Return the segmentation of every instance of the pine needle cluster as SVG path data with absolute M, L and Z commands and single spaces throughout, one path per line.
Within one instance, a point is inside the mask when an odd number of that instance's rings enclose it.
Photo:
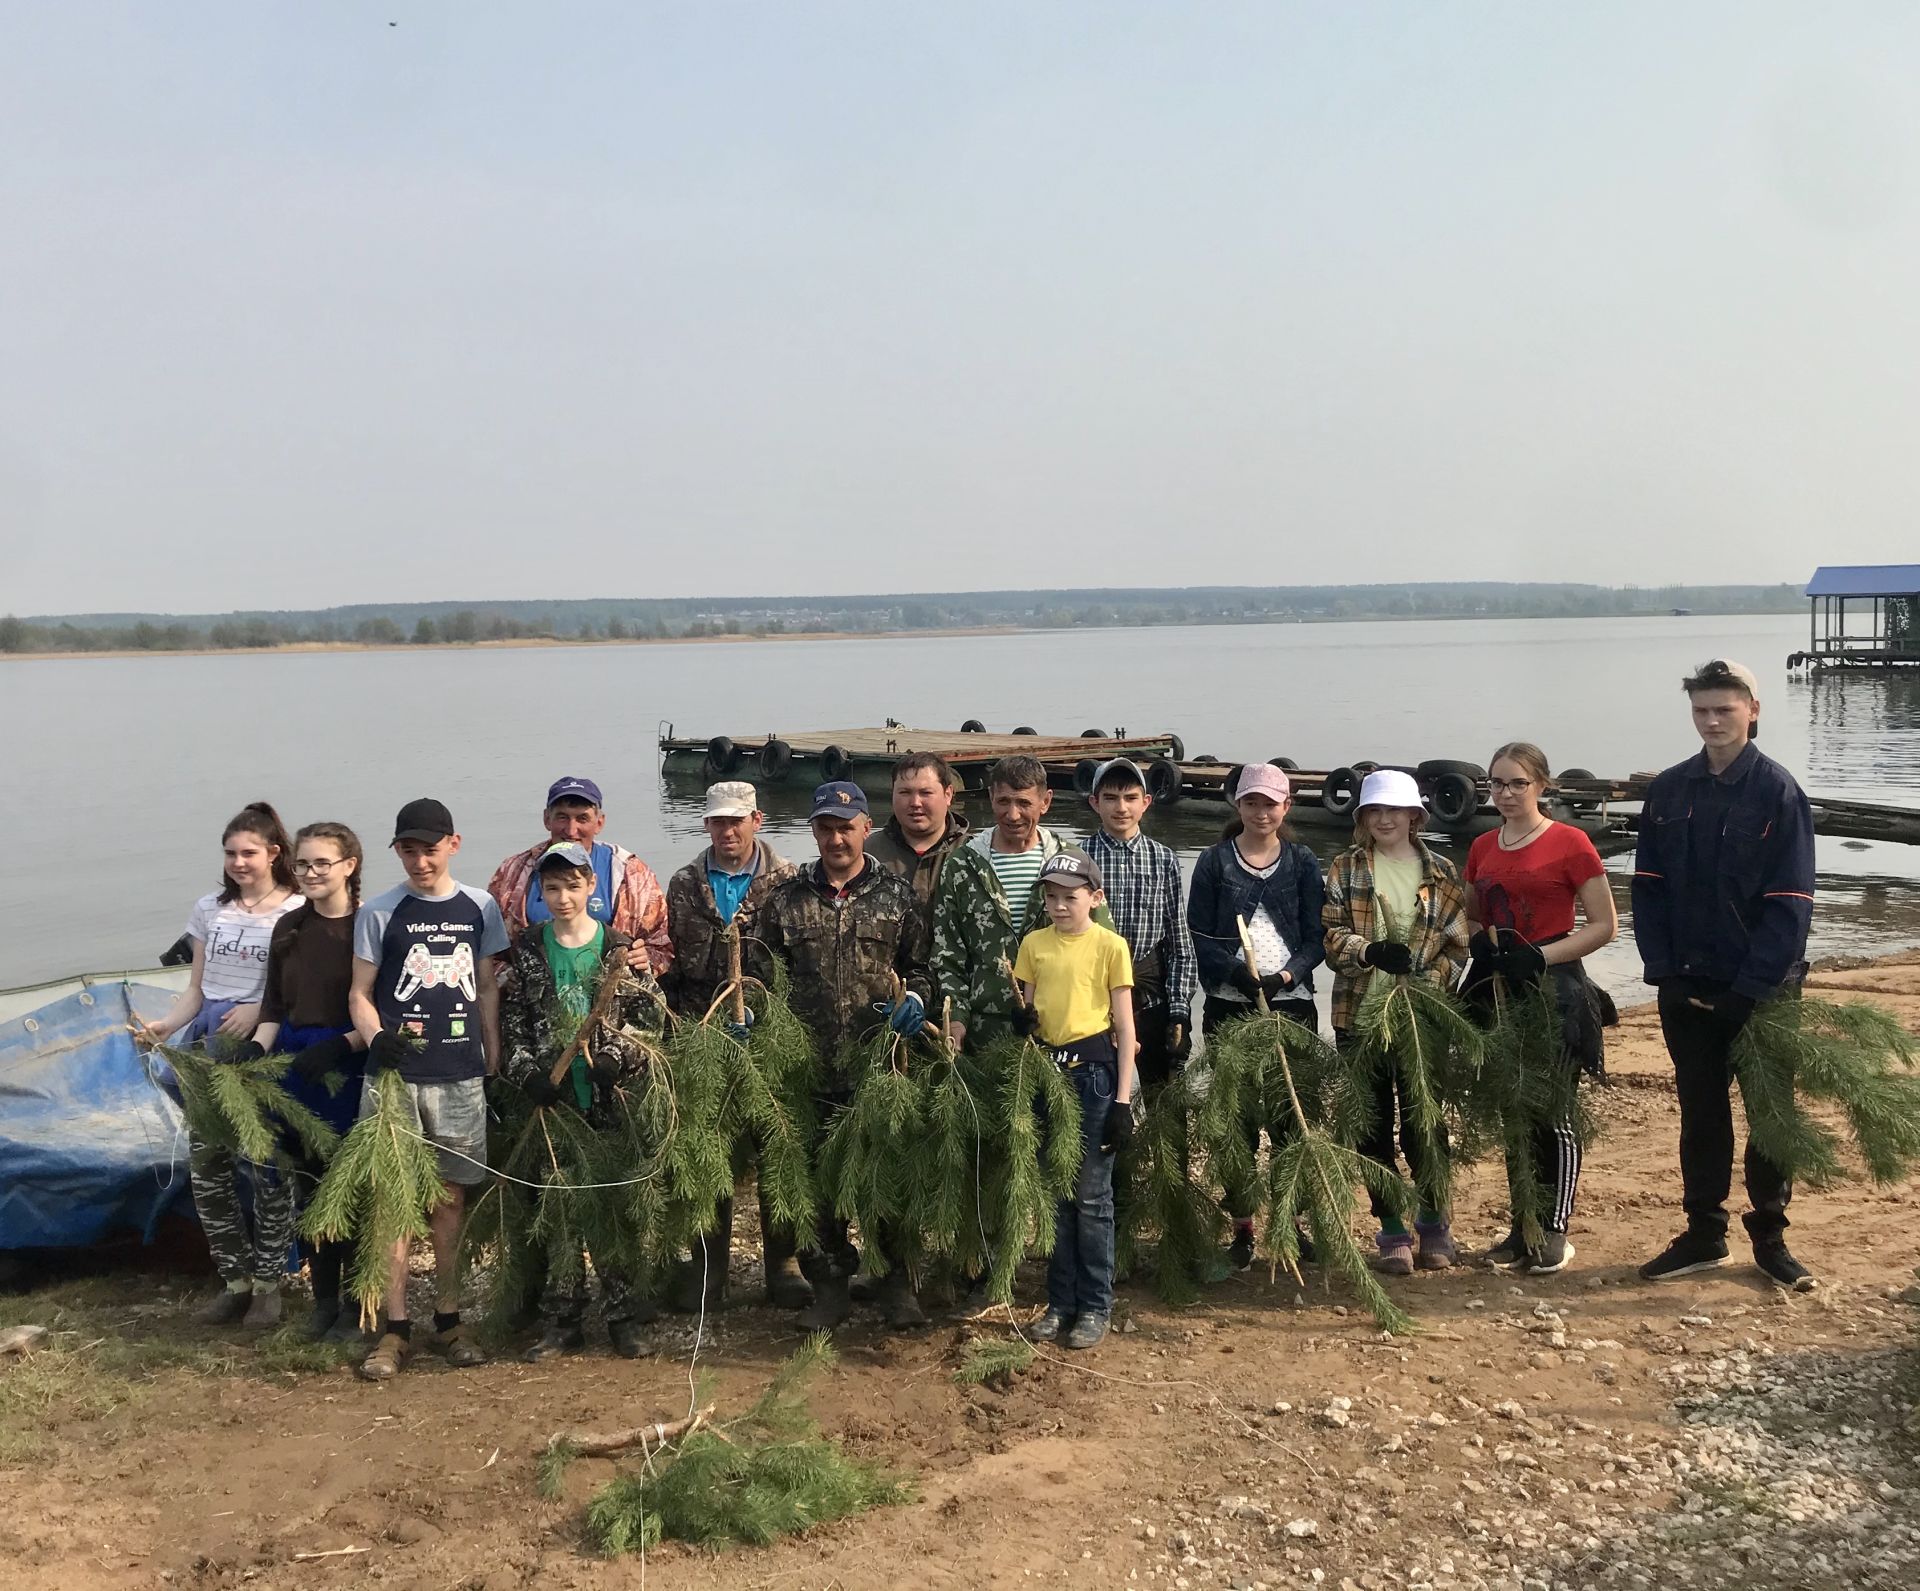
M 1009 1385 L 1013 1377 L 1025 1373 L 1035 1360 L 1036 1351 L 1032 1344 L 1020 1337 L 1004 1338 L 977 1338 L 967 1344 L 961 1363 L 951 1376 L 955 1384 L 963 1386 L 989 1384 L 1003 1387 Z
M 1154 1273 L 1157 1295 L 1172 1305 L 1197 1302 L 1203 1285 L 1221 1279 L 1226 1270 L 1220 1250 L 1227 1222 L 1220 1202 L 1197 1176 L 1193 1165 L 1194 1119 L 1204 1105 L 1193 1076 L 1183 1071 L 1172 1078 L 1149 1099 L 1140 1124 L 1118 1170 L 1125 1176 L 1124 1186 L 1116 1189 L 1116 1272 L 1132 1270 L 1145 1234 L 1155 1233 Z
M 439 1172 L 436 1151 L 419 1133 L 402 1078 L 387 1068 L 368 1075 L 375 1108 L 358 1118 L 338 1149 L 315 1190 L 302 1221 L 302 1231 L 311 1241 L 353 1241 L 353 1260 L 343 1281 L 360 1303 L 363 1324 L 372 1325 L 385 1295 L 391 1249 L 401 1240 L 423 1240 L 429 1236 L 427 1211 L 450 1197 Z
M 1470 1097 L 1485 1054 L 1485 1035 L 1455 998 L 1423 977 L 1375 972 L 1372 977 L 1387 982 L 1380 1000 L 1364 1000 L 1355 1018 L 1353 1058 L 1367 1076 L 1391 1069 L 1398 1077 L 1402 1104 L 1414 1133 L 1429 1145 L 1438 1145 L 1453 1116 L 1454 1133 L 1468 1155 L 1479 1137 L 1459 1115 L 1458 1106 Z M 1451 1204 L 1451 1155 L 1433 1151 L 1424 1155 L 1418 1195 L 1427 1208 L 1445 1211 Z M 1366 1130 L 1372 1129 L 1372 1090 L 1364 1088 L 1351 1106 L 1366 1115 Z
M 761 1545 L 867 1509 L 911 1500 L 912 1488 L 904 1478 L 851 1457 L 819 1431 L 805 1400 L 805 1383 L 813 1373 L 833 1363 L 834 1353 L 826 1336 L 813 1336 L 789 1359 L 753 1406 L 736 1419 L 700 1428 L 604 1486 L 589 1503 L 586 1520 L 589 1536 L 610 1556 L 647 1549 L 668 1538 L 705 1546 Z M 555 1480 L 563 1457 L 546 1467 L 543 1483 Z
M 222 1058 L 199 1050 L 160 1044 L 153 1051 L 172 1067 L 180 1092 L 182 1112 L 194 1141 L 258 1165 L 291 1168 L 297 1158 L 322 1162 L 334 1153 L 340 1141 L 334 1129 L 286 1091 L 282 1084 L 292 1059 L 281 1054 L 248 1061 Z
M 1920 1161 L 1920 1078 L 1912 1070 L 1920 1056 L 1920 1042 L 1894 1015 L 1868 1002 L 1835 1002 L 1784 994 L 1759 1005 L 1734 1044 L 1732 1059 L 1743 1092 L 1751 1144 L 1790 1177 L 1818 1187 L 1830 1185 L 1844 1173 L 1836 1135 L 1803 1108 L 1802 1097 L 1826 1100 L 1839 1107 L 1870 1178 L 1880 1184 L 1902 1181 Z

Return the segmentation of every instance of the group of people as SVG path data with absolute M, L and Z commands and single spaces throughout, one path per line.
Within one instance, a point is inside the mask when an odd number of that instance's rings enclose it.
M 1460 870 L 1424 841 L 1425 804 L 1411 774 L 1381 768 L 1364 780 L 1351 843 L 1326 869 L 1288 830 L 1291 784 L 1277 766 L 1243 769 L 1225 834 L 1196 860 L 1189 887 L 1172 852 L 1140 830 L 1151 801 L 1141 769 L 1123 757 L 1100 766 L 1088 797 L 1099 825 L 1082 846 L 1046 824 L 1054 793 L 1038 760 L 1010 755 L 990 771 L 991 825 L 973 831 L 955 805 L 956 777 L 938 755 L 910 753 L 893 769 L 891 815 L 877 827 L 859 785 L 832 781 L 815 790 L 809 822 L 818 858 L 797 866 L 771 850 L 753 786 L 725 780 L 706 792 L 706 847 L 662 887 L 644 861 L 603 839 L 606 805 L 591 779 L 563 777 L 546 793 L 544 840 L 502 862 L 484 891 L 453 880 L 461 839 L 445 805 L 423 798 L 401 808 L 390 840 L 406 882 L 363 902 L 361 842 L 341 823 L 312 823 L 289 837 L 271 806 L 249 805 L 226 826 L 221 887 L 194 905 L 189 984 L 142 1037 L 243 1055 L 290 1054 L 289 1088 L 339 1129 L 372 1106 L 371 1072 L 397 1071 L 419 1131 L 433 1146 L 449 1197 L 429 1213 L 437 1292 L 427 1346 L 459 1365 L 483 1357 L 461 1317 L 455 1254 L 465 1199 L 487 1179 L 488 1078 L 543 1104 L 592 1110 L 604 1091 L 646 1062 L 621 1036 L 710 1015 L 736 966 L 768 983 L 782 962 L 791 1006 L 826 1057 L 821 1122 L 849 1101 L 854 1080 L 837 1064 L 881 1023 L 910 1039 L 933 1019 L 963 1051 L 1019 1035 L 1045 1047 L 1082 1105 L 1081 1171 L 1057 1216 L 1045 1307 L 1028 1334 L 1086 1349 L 1104 1337 L 1113 1302 L 1115 1158 L 1127 1152 L 1138 1105 L 1189 1063 L 1196 1011 L 1202 1035 L 1259 1006 L 1316 1029 L 1315 972 L 1329 969 L 1332 1037 L 1345 1048 L 1398 976 L 1466 995 L 1498 975 L 1508 987 L 1550 986 L 1567 1068 L 1600 1069 L 1602 1019 L 1581 963 L 1618 931 L 1604 866 L 1586 834 L 1544 812 L 1551 770 L 1536 745 L 1512 741 L 1488 765 L 1499 826 L 1476 837 Z M 1721 659 L 1684 681 L 1702 751 L 1655 779 L 1644 806 L 1633 883 L 1634 929 L 1676 1071 L 1685 1230 L 1640 1272 L 1655 1281 L 1725 1261 L 1732 1158 L 1731 1047 L 1758 1002 L 1795 990 L 1802 977 L 1814 886 L 1811 810 L 1793 778 L 1755 747 L 1760 691 L 1751 671 Z M 201 1318 L 256 1328 L 277 1323 L 300 1175 L 288 1178 L 194 1142 L 192 1192 L 224 1285 Z M 762 1199 L 765 1295 L 810 1330 L 832 1330 L 864 1299 L 897 1329 L 927 1322 L 908 1263 L 865 1276 L 847 1224 L 828 1209 L 808 1235 L 783 1230 Z M 1483 1257 L 1492 1265 L 1552 1274 L 1568 1264 L 1582 1150 L 1571 1121 L 1544 1123 L 1523 1152 L 1546 1197 L 1537 1237 L 1515 1229 Z M 1377 1270 L 1447 1270 L 1459 1259 L 1447 1209 L 1423 1194 L 1409 1210 L 1374 1194 Z M 1444 1187 L 1445 1133 L 1421 1134 L 1394 1063 L 1377 1068 L 1370 1156 L 1392 1167 L 1403 1154 L 1416 1189 Z M 1748 1229 L 1758 1267 L 1785 1287 L 1813 1285 L 1785 1244 L 1789 1179 L 1748 1146 Z M 707 1232 L 664 1287 L 664 1303 L 691 1312 L 725 1302 L 731 1249 L 732 1201 L 722 1200 Z M 393 1255 L 383 1318 L 360 1366 L 370 1380 L 395 1375 L 415 1350 L 405 1243 Z M 337 1245 L 310 1251 L 314 1337 L 359 1337 Z M 543 1296 L 535 1359 L 582 1348 L 585 1283 L 577 1278 Z M 617 1276 L 601 1276 L 612 1347 L 635 1356 L 657 1303 Z M 1233 1265 L 1254 1259 L 1253 1189 L 1227 1188 Z M 558 1076 L 550 1068 L 586 1022 L 596 1035 Z M 736 1146 L 736 1179 L 752 1165 L 751 1143 Z M 893 1261 L 886 1232 L 860 1234 Z

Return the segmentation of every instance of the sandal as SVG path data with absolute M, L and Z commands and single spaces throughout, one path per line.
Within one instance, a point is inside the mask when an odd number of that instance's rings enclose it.
M 429 1338 L 427 1346 L 444 1357 L 449 1365 L 458 1368 L 477 1366 L 486 1362 L 486 1354 L 467 1334 L 466 1324 L 462 1322 L 443 1332 L 436 1331 Z
M 362 1378 L 372 1381 L 383 1381 L 397 1375 L 412 1353 L 412 1342 L 388 1331 L 381 1336 L 374 1348 L 359 1366 L 358 1373 Z

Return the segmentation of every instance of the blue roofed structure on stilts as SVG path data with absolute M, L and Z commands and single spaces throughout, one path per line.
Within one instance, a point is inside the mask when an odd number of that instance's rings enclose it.
M 1821 566 L 1805 589 L 1810 605 L 1809 649 L 1789 655 L 1788 668 L 1833 669 L 1885 669 L 1920 666 L 1920 564 L 1859 566 Z

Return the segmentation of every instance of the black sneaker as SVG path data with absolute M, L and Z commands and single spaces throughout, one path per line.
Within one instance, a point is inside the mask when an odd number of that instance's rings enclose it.
M 1724 1236 L 1707 1236 L 1689 1229 L 1678 1236 L 1657 1256 L 1639 1268 L 1640 1279 L 1651 1281 L 1669 1280 L 1720 1266 L 1726 1262 L 1729 1252 Z
M 1500 1242 L 1487 1252 L 1484 1258 L 1486 1263 L 1496 1270 L 1509 1270 L 1530 1260 L 1530 1249 L 1519 1228 L 1515 1226 Z
M 1575 1247 L 1565 1233 L 1546 1231 L 1539 1246 L 1531 1250 L 1519 1267 L 1532 1275 L 1551 1275 L 1562 1271 L 1575 1255 Z
M 1251 1267 L 1255 1251 L 1255 1235 L 1252 1226 L 1237 1227 L 1227 1252 L 1228 1263 L 1234 1270 L 1243 1271 Z
M 1068 1317 L 1050 1307 L 1043 1315 L 1026 1326 L 1025 1335 L 1030 1341 L 1038 1343 L 1050 1343 L 1058 1340 L 1069 1325 Z
M 1754 1262 L 1768 1277 L 1781 1286 L 1795 1292 L 1811 1292 L 1817 1287 L 1817 1279 L 1792 1256 L 1783 1242 L 1775 1241 L 1766 1243 L 1756 1243 L 1753 1248 Z

